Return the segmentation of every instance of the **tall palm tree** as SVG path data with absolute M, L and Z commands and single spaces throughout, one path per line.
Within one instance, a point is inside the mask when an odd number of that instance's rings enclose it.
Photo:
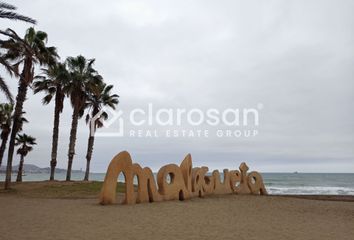
M 43 104 L 49 104 L 53 98 L 55 98 L 54 121 L 52 139 L 52 146 L 50 166 L 51 166 L 50 180 L 54 180 L 55 168 L 57 164 L 57 152 L 59 133 L 59 129 L 60 115 L 63 111 L 65 94 L 64 93 L 64 86 L 68 83 L 69 79 L 69 74 L 66 67 L 66 63 L 58 63 L 54 65 L 44 70 L 43 68 L 44 76 L 35 77 L 40 80 L 34 82 L 34 93 L 43 92 L 46 94 L 42 101 Z
M 0 165 L 1 167 L 3 156 L 5 151 L 8 138 L 9 135 L 11 131 L 12 118 L 13 108 L 13 104 L 4 103 L 0 105 L 0 127 L 2 131 L 0 137 L 2 141 L 1 140 L 0 151 Z M 20 130 L 21 132 L 23 123 L 24 123 L 28 122 L 26 118 L 22 117 L 21 116 L 19 127 L 19 132 Z M 25 112 L 21 113 L 24 114 Z
M 55 47 L 46 47 L 47 37 L 47 33 L 40 31 L 36 31 L 31 26 L 27 31 L 23 39 L 18 36 L 13 30 L 9 29 L 0 32 L 2 34 L 9 37 L 8 40 L 0 42 L 0 47 L 8 51 L 5 53 L 6 59 L 11 59 L 14 63 L 14 68 L 18 69 L 21 64 L 22 66 L 22 71 L 20 75 L 19 82 L 18 93 L 16 98 L 16 102 L 11 135 L 9 145 L 7 166 L 5 184 L 5 189 L 9 188 L 11 183 L 12 163 L 16 136 L 19 130 L 19 125 L 23 110 L 23 104 L 26 99 L 27 91 L 28 88 L 31 84 L 34 78 L 34 67 L 37 65 L 52 65 L 56 63 L 57 55 Z
M 75 153 L 75 147 L 78 123 L 78 119 L 82 117 L 87 99 L 88 95 L 95 91 L 99 85 L 102 81 L 102 77 L 98 73 L 93 67 L 95 59 L 87 59 L 80 55 L 76 57 L 69 57 L 67 60 L 68 69 L 70 76 L 70 83 L 64 87 L 64 91 L 70 99 L 71 104 L 73 108 L 72 120 L 71 127 L 69 144 L 68 157 L 68 165 L 66 179 L 68 181 L 72 180 L 71 179 L 72 164 Z
M 33 19 L 16 13 L 14 10 L 18 9 L 13 5 L 2 2 L 0 2 L 0 18 L 8 19 L 13 20 L 18 20 L 28 22 L 34 24 L 36 24 L 36 20 Z M 10 102 L 11 103 L 13 103 L 13 98 L 11 93 L 6 83 L 2 77 L 0 75 L 0 90 L 4 93 L 6 97 Z M 4 66 L 11 76 L 14 74 L 17 76 L 18 74 L 7 61 L 1 53 L 0 54 L 0 64 Z
M 89 125 L 89 134 L 87 150 L 86 159 L 87 160 L 85 176 L 83 181 L 89 181 L 90 163 L 92 157 L 95 135 L 96 129 L 102 127 L 103 125 L 100 119 L 107 119 L 109 115 L 105 112 L 105 108 L 109 107 L 110 108 L 115 109 L 118 102 L 118 95 L 109 93 L 113 89 L 113 85 L 107 85 L 103 83 L 99 85 L 98 91 L 88 96 L 88 99 L 86 103 L 86 108 L 87 106 L 89 112 L 86 116 L 86 121 Z
M 19 149 L 18 147 L 17 154 L 21 155 L 20 156 L 20 162 L 17 177 L 16 181 L 18 182 L 22 182 L 23 167 L 24 159 L 24 158 L 28 153 L 29 152 L 33 150 L 33 145 L 36 145 L 36 139 L 33 137 L 29 135 L 25 134 L 18 134 L 17 138 L 16 136 L 16 141 L 15 145 L 17 146 L 21 145 Z
M 8 138 L 9 135 L 11 131 L 11 125 L 12 121 L 11 121 L 13 109 L 13 104 L 3 103 L 1 104 L 0 105 L 0 127 L 2 131 L 0 136 L 2 141 L 1 143 L 0 150 L 0 167 L 1 167 L 4 151 L 5 151 Z
M 13 5 L 2 2 L 0 2 L 0 18 L 8 19 L 13 20 L 17 20 L 24 21 L 29 23 L 36 24 L 36 20 L 33 19 L 29 17 L 21 15 L 13 11 L 17 9 L 14 5 Z

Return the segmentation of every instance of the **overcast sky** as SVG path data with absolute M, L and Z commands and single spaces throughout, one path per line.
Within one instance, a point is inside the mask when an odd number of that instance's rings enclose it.
M 252 169 L 263 171 L 340 172 L 354 172 L 354 67 L 354 2 L 350 0 L 310 1 L 163 1 L 80 1 L 76 0 L 46 1 L 33 0 L 29 1 L 6 1 L 17 6 L 20 13 L 30 16 L 38 20 L 37 29 L 47 32 L 49 36 L 48 44 L 56 46 L 62 59 L 80 54 L 96 60 L 95 67 L 109 84 L 114 84 L 114 91 L 120 95 L 119 109 L 126 113 L 137 107 L 147 109 L 147 103 L 166 108 L 207 109 L 211 107 L 222 110 L 226 108 L 256 108 L 260 102 L 264 107 L 259 111 L 260 123 L 257 129 L 259 134 L 252 138 L 220 138 L 213 136 L 206 138 L 157 138 L 101 137 L 96 139 L 91 169 L 96 172 L 104 172 L 111 158 L 120 151 L 127 150 L 131 153 L 134 161 L 156 169 L 166 163 L 180 162 L 187 153 L 191 153 L 195 165 L 205 165 L 211 168 L 237 168 L 242 161 L 248 162 Z M 49 166 L 54 105 L 41 106 L 41 94 L 34 96 L 30 92 L 24 108 L 30 123 L 25 126 L 25 132 L 37 137 L 38 146 L 28 156 L 25 162 L 44 167 Z M 66 168 L 68 143 L 72 108 L 67 101 L 61 119 L 58 167 Z M 84 168 L 88 133 L 88 128 L 81 119 L 78 132 L 77 147 L 73 167 L 77 169 Z M 29 24 L 1 20 L 1 28 L 11 27 L 22 35 Z M 17 80 L 8 78 L 12 91 L 16 93 Z

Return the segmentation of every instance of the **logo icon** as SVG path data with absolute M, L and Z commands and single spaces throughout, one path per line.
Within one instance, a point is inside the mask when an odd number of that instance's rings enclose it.
M 96 135 L 94 136 L 101 137 L 123 137 L 124 135 L 124 122 L 122 117 L 123 113 L 121 110 L 117 111 L 114 110 L 110 108 L 102 108 L 90 121 L 90 128 L 91 136 Z M 95 134 L 95 124 L 97 120 L 101 122 L 103 126 L 103 128 L 109 129 L 112 131 L 107 132 L 96 132 Z M 117 123 L 119 125 L 118 126 L 117 130 L 113 131 L 112 130 L 113 125 L 113 124 Z M 110 116 L 107 120 L 103 116 L 103 115 L 105 113 Z

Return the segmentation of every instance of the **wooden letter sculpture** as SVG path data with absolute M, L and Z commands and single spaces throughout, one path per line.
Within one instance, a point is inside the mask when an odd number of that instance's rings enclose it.
M 249 169 L 245 163 L 241 163 L 239 170 L 232 170 L 224 169 L 223 174 L 223 182 L 221 180 L 219 171 L 214 170 L 211 175 L 207 175 L 209 169 L 206 167 L 192 167 L 192 160 L 189 153 L 179 166 L 175 164 L 171 164 L 164 166 L 158 171 L 156 181 L 150 168 L 147 167 L 143 168 L 138 164 L 133 164 L 130 154 L 125 151 L 115 156 L 109 164 L 99 199 L 100 204 L 104 205 L 117 203 L 116 192 L 117 180 L 120 173 L 123 173 L 125 180 L 125 196 L 122 202 L 124 204 L 131 204 L 149 202 L 155 202 L 171 200 L 184 200 L 193 197 L 201 197 L 212 194 L 256 194 L 265 195 L 267 194 L 262 177 L 258 172 L 254 172 L 246 173 Z M 134 176 L 137 176 L 138 181 L 137 186 L 137 193 L 134 192 Z M 170 181 L 166 180 L 169 175 Z

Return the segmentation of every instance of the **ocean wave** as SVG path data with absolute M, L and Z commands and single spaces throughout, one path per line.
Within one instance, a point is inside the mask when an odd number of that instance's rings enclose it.
M 299 195 L 354 195 L 354 188 L 341 187 L 325 186 L 294 186 L 290 187 L 282 186 L 266 186 L 267 190 L 269 194 L 280 195 L 286 195 L 290 194 Z

